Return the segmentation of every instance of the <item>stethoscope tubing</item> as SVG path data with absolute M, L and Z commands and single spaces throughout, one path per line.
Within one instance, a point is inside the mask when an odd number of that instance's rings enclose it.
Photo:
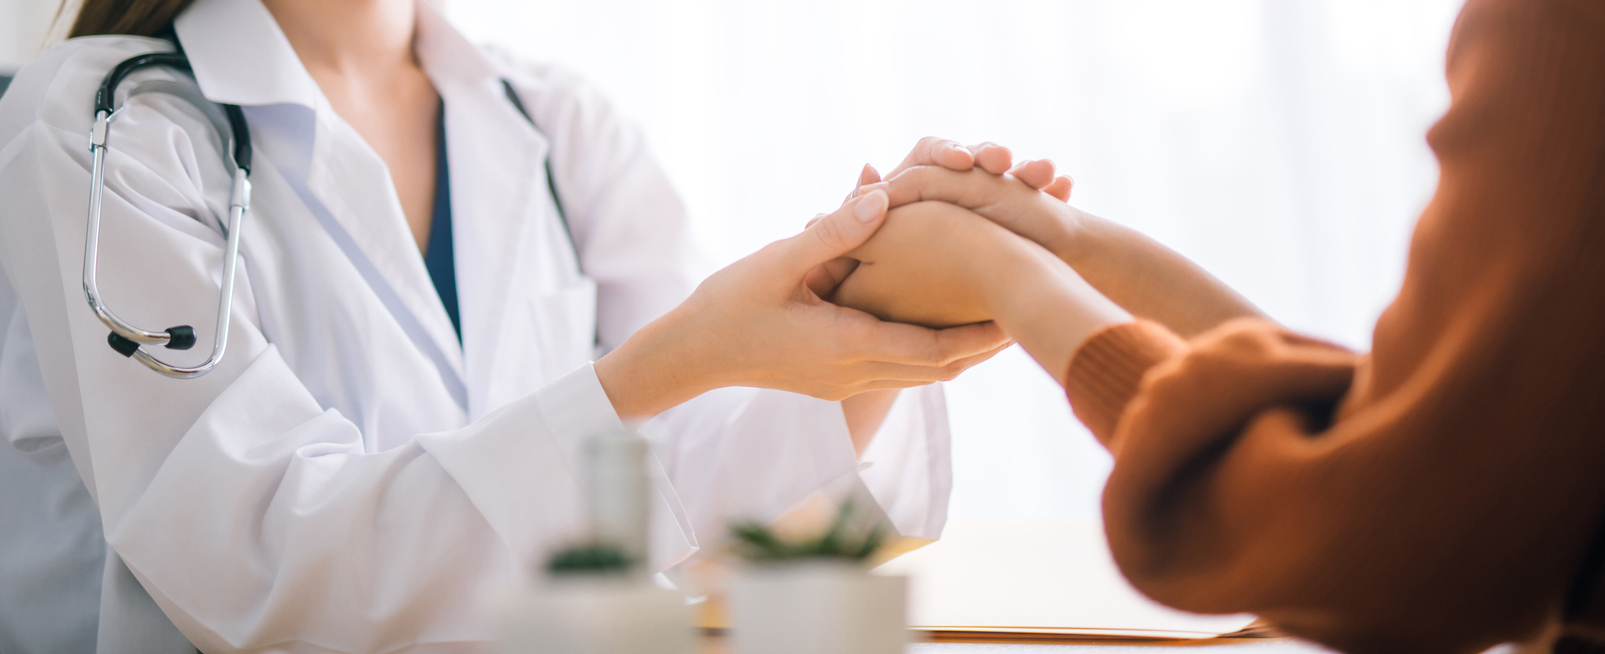
M 194 328 L 187 325 L 176 326 L 160 332 L 148 331 L 134 326 L 117 316 L 100 297 L 97 281 L 98 246 L 103 200 L 105 159 L 110 126 L 120 110 L 114 107 L 116 87 L 129 74 L 144 67 L 163 66 L 186 72 L 193 70 L 181 50 L 177 52 L 148 53 L 132 57 L 116 65 L 105 77 L 95 99 L 96 118 L 90 133 L 90 147 L 92 154 L 90 204 L 88 213 L 82 283 L 86 299 L 100 321 L 111 330 L 107 340 L 112 349 L 165 376 L 180 379 L 193 379 L 207 374 L 220 363 L 227 347 L 243 221 L 249 208 L 251 186 L 249 180 L 252 152 L 250 134 L 242 111 L 237 105 L 220 104 L 227 121 L 230 150 L 235 166 L 221 282 L 212 352 L 206 361 L 196 366 L 179 366 L 160 361 L 142 346 L 160 344 L 168 349 L 187 350 L 196 343 Z M 578 265 L 579 252 L 561 202 L 549 158 L 544 162 L 546 182 L 553 204 Z M 535 130 L 540 130 L 507 79 L 500 81 L 510 103 Z
M 108 343 L 115 350 L 168 377 L 190 379 L 205 375 L 218 365 L 226 351 L 243 221 L 249 205 L 250 185 L 245 169 L 236 168 L 231 192 L 229 220 L 217 310 L 216 328 L 212 351 L 207 360 L 197 366 L 178 366 L 157 359 L 140 346 L 147 344 L 160 344 L 170 349 L 184 350 L 194 345 L 194 330 L 186 324 L 160 332 L 147 331 L 134 326 L 118 317 L 101 298 L 98 289 L 98 249 L 103 199 L 106 140 L 115 114 L 100 110 L 89 138 L 92 156 L 90 203 L 87 222 L 83 275 L 83 287 L 87 301 L 102 323 L 109 328 Z

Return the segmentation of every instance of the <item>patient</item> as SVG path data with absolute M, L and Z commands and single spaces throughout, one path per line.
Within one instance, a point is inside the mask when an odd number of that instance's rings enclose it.
M 1438 191 L 1418 223 L 1402 288 L 1375 328 L 1372 352 L 1355 353 L 1284 330 L 1185 260 L 1133 232 L 1076 210 L 1016 176 L 913 166 L 885 182 L 895 209 L 880 232 L 852 256 L 861 261 L 832 299 L 889 318 L 938 325 L 994 320 L 1064 385 L 1076 413 L 1115 456 L 1103 503 L 1109 543 L 1122 570 L 1138 588 L 1162 602 L 1195 612 L 1256 612 L 1284 630 L 1351 652 L 1472 652 L 1519 639 L 1554 652 L 1601 651 L 1605 612 L 1600 581 L 1605 546 L 1605 100 L 1605 6 L 1594 0 L 1471 0 L 1458 21 L 1447 61 L 1453 106 L 1427 137 L 1442 166 Z

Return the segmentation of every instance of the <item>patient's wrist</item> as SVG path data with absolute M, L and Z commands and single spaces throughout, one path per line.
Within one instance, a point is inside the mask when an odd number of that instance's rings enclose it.
M 1065 277 L 1076 274 L 1051 252 L 1020 238 L 1013 247 L 980 250 L 968 261 L 972 267 L 971 275 L 978 281 L 982 305 L 992 319 L 1000 322 L 1018 314 L 1037 297 L 1065 293 Z
M 1100 233 L 1095 227 L 1095 223 L 1103 219 L 1063 203 L 1053 215 L 1053 219 L 1045 225 L 1044 236 L 1039 242 L 1062 261 L 1074 268 L 1098 252 L 1100 248 L 1097 241 Z
M 1049 265 L 1028 266 L 1005 271 L 993 278 L 993 286 L 987 294 L 989 301 L 988 309 L 994 320 L 1010 337 L 1018 342 L 1051 374 L 1061 382 L 1070 360 L 1091 335 L 1109 326 L 1134 320 L 1131 314 L 1099 292 L 1061 261 Z

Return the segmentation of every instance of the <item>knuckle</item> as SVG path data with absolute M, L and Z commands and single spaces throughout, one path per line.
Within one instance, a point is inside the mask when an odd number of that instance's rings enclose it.
M 830 401 L 839 401 L 855 394 L 851 389 L 852 384 L 845 380 L 833 380 L 821 385 L 813 395 L 819 399 Z
M 839 220 L 822 219 L 810 229 L 824 246 L 833 249 L 840 249 L 845 248 L 851 243 Z
M 937 160 L 938 154 L 950 145 L 955 144 L 950 139 L 934 136 L 927 136 L 920 139 L 916 146 L 916 151 L 921 164 L 928 165 L 934 164 Z
M 951 331 L 933 330 L 925 340 L 924 346 L 929 355 L 939 360 L 939 365 L 944 365 L 957 358 L 956 353 L 960 344 L 956 338 L 957 334 Z
M 931 182 L 933 177 L 945 169 L 932 166 L 916 166 L 908 169 L 901 173 L 897 181 L 904 183 L 922 184 Z

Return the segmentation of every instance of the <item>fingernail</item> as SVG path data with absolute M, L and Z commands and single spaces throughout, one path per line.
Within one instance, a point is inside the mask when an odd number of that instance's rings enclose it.
M 868 193 L 879 190 L 884 191 L 889 189 L 889 183 L 884 181 L 867 184 L 859 188 L 859 193 L 862 194 Z
M 884 191 L 878 189 L 861 197 L 854 206 L 853 210 L 855 215 L 861 223 L 869 223 L 875 220 L 888 207 L 888 197 Z
M 971 154 L 970 150 L 962 145 L 956 144 L 951 144 L 947 147 L 952 150 L 959 153 L 967 156 Z

